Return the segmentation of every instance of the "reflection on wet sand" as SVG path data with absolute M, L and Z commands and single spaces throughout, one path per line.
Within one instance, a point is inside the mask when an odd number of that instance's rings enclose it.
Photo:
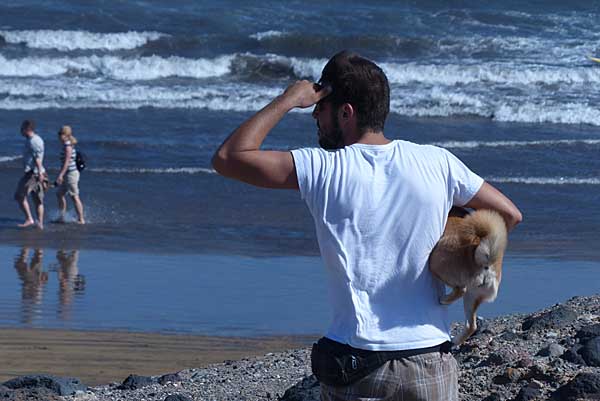
M 44 288 L 48 281 L 48 273 L 43 270 L 43 250 L 39 249 L 35 249 L 29 261 L 30 248 L 24 247 L 15 260 L 14 266 L 17 273 L 22 282 L 22 307 L 21 322 L 27 324 L 32 323 L 35 314 L 42 302 L 44 290 Z
M 57 271 L 59 283 L 59 315 L 61 319 L 68 319 L 70 316 L 70 306 L 73 301 L 74 295 L 83 293 L 85 288 L 85 278 L 79 274 L 78 262 L 79 258 L 79 250 L 73 250 L 69 251 L 63 250 L 58 250 L 56 256 L 59 266 Z
M 15 259 L 14 267 L 22 284 L 21 289 L 21 322 L 25 324 L 31 324 L 36 316 L 40 311 L 49 277 L 48 271 L 44 270 L 43 263 L 44 251 L 38 248 L 34 249 L 30 259 L 31 248 L 23 247 Z M 56 271 L 58 280 L 58 315 L 61 320 L 69 320 L 71 307 L 75 296 L 84 292 L 85 288 L 85 277 L 79 274 L 78 262 L 79 258 L 79 250 L 58 250 L 56 254 L 57 265 L 50 271 Z

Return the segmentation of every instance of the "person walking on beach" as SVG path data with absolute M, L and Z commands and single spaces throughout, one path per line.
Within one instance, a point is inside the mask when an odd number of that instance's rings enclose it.
M 43 229 L 44 225 L 44 194 L 48 187 L 48 178 L 43 164 L 44 152 L 44 140 L 34 132 L 35 128 L 34 122 L 30 120 L 26 120 L 22 123 L 20 132 L 25 138 L 23 153 L 24 173 L 18 183 L 14 198 L 25 215 L 25 222 L 17 226 L 22 227 L 28 227 L 36 224 L 31 212 L 28 200 L 30 193 L 36 209 L 38 220 L 37 225 L 39 229 Z
M 321 400 L 458 400 L 458 364 L 449 351 L 449 323 L 447 307 L 437 301 L 444 290 L 443 284 L 434 278 L 428 268 L 428 257 L 443 232 L 449 211 L 453 205 L 476 209 L 484 208 L 499 211 L 510 230 L 522 220 L 521 213 L 509 199 L 465 166 L 458 158 L 442 148 L 386 138 L 383 131 L 390 104 L 389 85 L 384 72 L 374 63 L 354 53 L 343 51 L 331 58 L 323 69 L 319 84 L 303 81 L 292 84 L 283 93 L 236 129 L 223 143 L 213 157 L 213 166 L 219 174 L 257 186 L 299 190 L 314 219 L 320 251 L 327 272 L 333 318 L 326 335 L 313 346 L 312 361 L 313 371 L 321 383 Z M 319 148 L 305 148 L 285 152 L 259 150 L 265 137 L 287 112 L 295 108 L 306 108 L 314 105 L 312 117 L 316 120 Z M 342 372 L 335 358 L 346 366 Z
M 79 185 L 80 173 L 77 168 L 76 161 L 77 150 L 76 149 L 77 140 L 73 135 L 72 130 L 70 126 L 64 125 L 57 134 L 63 146 L 61 154 L 61 169 L 55 182 L 58 186 L 57 193 L 58 207 L 60 214 L 60 220 L 64 222 L 67 206 L 65 196 L 67 194 L 71 197 L 77 213 L 79 224 L 85 224 L 83 204 L 79 196 Z

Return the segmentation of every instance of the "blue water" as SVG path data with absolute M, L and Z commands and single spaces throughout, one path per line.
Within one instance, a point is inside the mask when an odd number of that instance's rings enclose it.
M 318 295 L 318 252 L 312 219 L 296 192 L 267 191 L 224 179 L 213 172 L 209 161 L 218 144 L 237 126 L 296 79 L 317 79 L 328 56 L 348 47 L 380 63 L 391 83 L 391 113 L 385 128 L 386 136 L 446 147 L 516 202 L 526 219 L 511 236 L 508 254 L 511 263 L 502 290 L 507 295 L 488 307 L 490 312 L 530 310 L 600 286 L 596 272 L 600 254 L 597 236 L 600 225 L 600 109 L 599 104 L 600 65 L 587 57 L 600 54 L 599 7 L 595 2 L 432 2 L 338 2 L 145 1 L 96 3 L 54 0 L 42 2 L 15 1 L 0 5 L 0 185 L 6 189 L 0 197 L 0 241 L 8 249 L 0 261 L 3 273 L 14 276 L 13 261 L 22 246 L 44 249 L 44 261 L 58 249 L 79 249 L 82 269 L 95 286 L 73 295 L 75 308 L 67 325 L 55 310 L 52 291 L 43 297 L 41 319 L 20 320 L 24 312 L 3 312 L 4 323 L 95 328 L 108 327 L 222 333 L 312 332 L 323 328 L 323 311 L 293 319 L 291 324 L 261 297 L 236 297 L 246 283 L 262 286 L 250 289 L 284 299 L 285 280 L 264 273 L 260 284 L 239 272 L 240 266 L 294 266 L 315 276 L 293 276 L 300 300 L 316 303 L 312 311 L 326 308 Z M 90 163 L 82 176 L 81 191 L 89 226 L 48 224 L 44 232 L 14 228 L 22 218 L 11 197 L 21 172 L 19 124 L 25 117 L 34 119 L 47 146 L 46 165 L 55 176 L 59 163 L 58 127 L 70 123 Z M 316 126 L 308 112 L 294 112 L 287 115 L 267 139 L 264 147 L 282 150 L 316 145 Z M 520 295 L 522 288 L 509 285 L 512 275 L 534 283 L 540 272 L 564 270 L 573 275 L 565 282 L 551 282 L 544 305 Z M 188 310 L 196 293 L 191 283 L 201 277 L 211 293 L 247 311 L 246 319 L 211 304 L 208 297 Z M 189 278 L 175 290 L 157 288 L 161 272 Z M 223 287 L 212 267 L 220 262 L 223 277 L 241 274 L 245 279 Z M 18 281 L 2 276 L 1 284 L 13 288 L 8 305 L 18 305 Z M 48 218 L 57 217 L 54 196 L 48 193 Z M 164 297 L 138 296 L 135 290 L 149 288 Z M 125 298 L 120 318 L 111 300 Z M 304 309 L 290 301 L 285 308 L 302 313 Z M 167 310 L 174 324 L 157 317 Z M 129 277 L 127 286 L 120 281 L 119 277 Z
M 69 329 L 113 329 L 155 332 L 242 336 L 302 334 L 319 334 L 325 330 L 330 318 L 323 266 L 319 257 L 249 257 L 229 255 L 150 255 L 145 253 L 87 250 L 0 247 L 0 259 L 12 262 L 3 270 L 0 285 L 0 326 L 47 327 Z M 600 262 L 556 261 L 533 258 L 511 258 L 505 260 L 502 286 L 496 303 L 482 305 L 478 314 L 488 318 L 504 314 L 532 312 L 577 295 L 591 295 L 597 293 L 597 284 L 600 279 Z M 453 321 L 463 321 L 462 303 L 458 302 L 450 308 Z

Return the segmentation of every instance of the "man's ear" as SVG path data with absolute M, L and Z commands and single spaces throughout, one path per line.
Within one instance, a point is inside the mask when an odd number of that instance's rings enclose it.
M 338 110 L 338 120 L 340 121 L 340 125 L 343 126 L 347 125 L 349 123 L 355 119 L 356 115 L 355 116 L 355 111 L 352 105 L 348 103 L 344 103 Z

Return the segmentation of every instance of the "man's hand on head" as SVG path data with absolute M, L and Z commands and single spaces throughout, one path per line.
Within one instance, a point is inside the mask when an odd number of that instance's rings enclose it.
M 301 108 L 307 108 L 314 105 L 329 95 L 332 91 L 330 86 L 324 86 L 305 80 L 297 81 L 286 88 L 282 96 L 283 100 L 288 104 L 289 110 L 296 107 Z

